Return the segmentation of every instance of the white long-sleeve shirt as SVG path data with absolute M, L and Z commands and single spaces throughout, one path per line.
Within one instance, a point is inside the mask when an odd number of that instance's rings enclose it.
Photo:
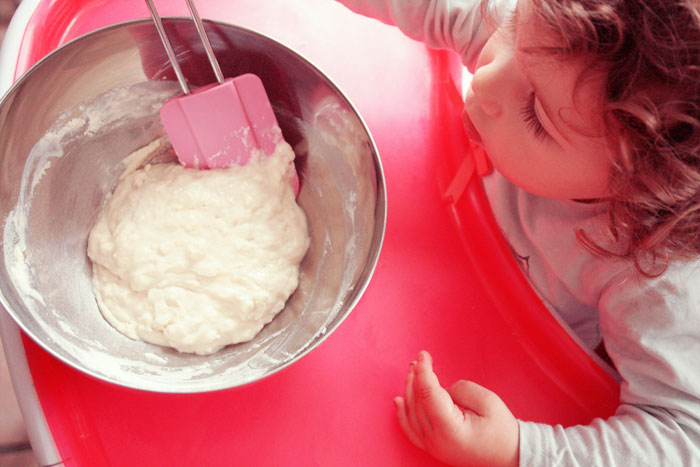
M 604 206 L 534 196 L 513 185 L 495 171 L 483 181 L 494 215 L 533 286 L 548 307 L 557 313 L 586 346 L 593 348 L 602 340 L 622 379 L 620 404 L 614 416 L 605 420 L 597 419 L 585 426 L 563 427 L 520 421 L 520 466 L 700 466 L 700 261 L 672 264 L 660 278 L 640 279 L 630 263 L 598 258 L 589 253 L 575 238 L 576 229 L 582 228 L 596 240 L 605 239 L 607 226 Z M 482 22 L 481 0 L 338 0 L 352 10 L 397 26 L 408 36 L 423 41 L 430 47 L 452 49 L 460 54 L 465 65 L 472 71 L 481 49 L 492 32 L 491 23 Z M 515 0 L 491 0 L 501 17 L 514 7 Z

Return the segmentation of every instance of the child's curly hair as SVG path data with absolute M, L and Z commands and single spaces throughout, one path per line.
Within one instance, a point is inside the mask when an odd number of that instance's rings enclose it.
M 686 260 L 700 256 L 700 0 L 533 0 L 535 14 L 556 36 L 564 46 L 553 51 L 563 57 L 582 57 L 605 78 L 605 103 L 604 116 L 610 144 L 617 156 L 610 177 L 609 216 L 611 232 L 617 242 L 614 251 L 602 247 L 581 231 L 577 233 L 579 240 L 596 254 L 633 260 L 638 271 L 647 276 L 660 275 L 672 260 Z

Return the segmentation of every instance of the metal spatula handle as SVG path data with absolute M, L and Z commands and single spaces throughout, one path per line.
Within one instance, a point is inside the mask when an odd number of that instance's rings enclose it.
M 200 16 L 194 4 L 193 0 L 186 0 L 189 9 L 197 30 L 204 46 L 208 58 L 219 84 L 223 84 L 224 80 L 224 77 L 218 62 L 215 56 L 210 42 L 206 33 Z
M 183 93 L 187 95 L 191 93 L 185 77 L 178 63 L 175 53 L 163 26 L 160 16 L 152 0 L 146 0 L 146 3 L 150 11 L 151 15 L 159 34 L 161 40 L 166 50 L 170 62 L 174 70 Z
M 185 77 L 177 60 L 176 55 L 162 23 L 161 18 L 152 0 L 145 0 L 159 34 L 161 41 L 164 46 L 170 62 L 174 70 L 183 93 L 187 95 L 191 93 Z M 204 47 L 206 53 L 217 80 L 219 84 L 223 84 L 224 78 L 219 64 L 215 56 L 210 42 L 206 33 L 200 16 L 194 4 L 193 0 L 186 0 L 189 9 L 196 28 Z

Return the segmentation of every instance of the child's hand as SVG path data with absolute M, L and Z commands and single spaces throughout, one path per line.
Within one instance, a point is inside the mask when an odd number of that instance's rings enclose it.
M 460 380 L 446 390 L 441 387 L 432 368 L 432 357 L 425 351 L 419 353 L 417 362 L 412 363 L 406 382 L 405 397 L 395 399 L 400 427 L 413 443 L 441 461 L 458 466 L 518 466 L 519 428 L 516 420 L 504 403 L 496 394 L 472 382 Z

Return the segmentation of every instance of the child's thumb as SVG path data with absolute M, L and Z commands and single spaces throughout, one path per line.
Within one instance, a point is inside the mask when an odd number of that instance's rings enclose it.
M 456 404 L 463 408 L 473 412 L 480 416 L 488 416 L 493 410 L 495 406 L 500 400 L 496 394 L 480 385 L 471 381 L 460 380 L 448 388 L 448 392 Z

